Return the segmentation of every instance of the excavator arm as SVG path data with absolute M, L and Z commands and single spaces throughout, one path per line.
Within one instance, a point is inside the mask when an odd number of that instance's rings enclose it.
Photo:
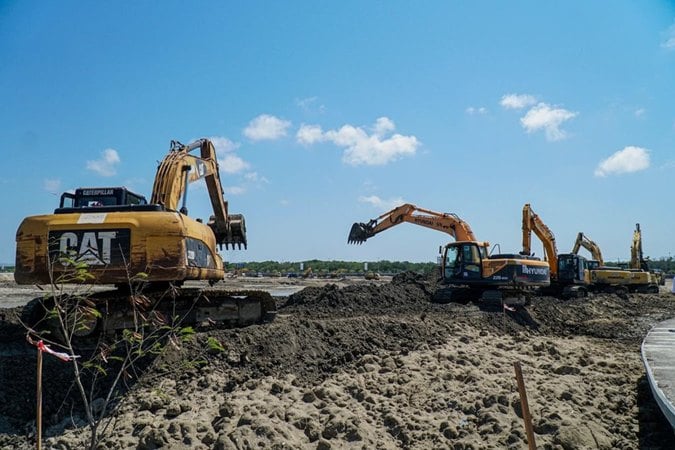
M 531 255 L 531 235 L 533 231 L 543 244 L 550 269 L 551 277 L 554 279 L 558 272 L 558 266 L 557 249 L 554 234 L 550 229 L 531 208 L 530 204 L 525 204 L 523 208 L 522 216 L 522 243 L 523 249 L 521 254 L 526 255 Z
M 604 266 L 604 262 L 602 256 L 600 248 L 597 244 L 586 236 L 581 232 L 579 232 L 572 250 L 572 254 L 578 254 L 581 247 L 585 248 L 586 250 L 590 252 L 591 256 L 594 260 L 598 261 L 599 266 Z
M 634 230 L 632 243 L 631 246 L 631 252 L 630 269 L 640 269 L 641 265 L 640 265 L 642 249 L 641 248 L 641 234 L 640 225 L 636 223 L 636 229 Z
M 632 269 L 648 271 L 648 265 L 644 258 L 642 247 L 641 229 L 639 223 L 637 223 L 633 234 L 633 238 L 631 248 L 631 255 L 630 268 Z
M 172 141 L 169 154 L 161 161 L 157 170 L 152 192 L 151 203 L 163 205 L 168 210 L 179 211 L 187 216 L 187 203 L 188 184 L 203 178 L 206 184 L 214 214 L 210 219 L 208 223 L 214 233 L 217 242 L 220 246 L 235 247 L 247 246 L 245 222 L 242 215 L 228 213 L 228 203 L 224 199 L 215 149 L 212 142 L 207 139 L 200 139 L 188 145 L 184 145 L 177 141 Z M 200 157 L 190 153 L 196 149 L 200 149 Z M 179 204 L 182 200 L 182 203 L 179 210 Z
M 411 204 L 403 204 L 366 223 L 354 223 L 350 231 L 348 238 L 348 243 L 355 244 L 360 244 L 379 233 L 397 225 L 406 222 L 418 225 L 446 233 L 450 235 L 458 241 L 476 241 L 475 236 L 469 225 L 455 214 L 451 213 L 441 213 L 421 208 Z

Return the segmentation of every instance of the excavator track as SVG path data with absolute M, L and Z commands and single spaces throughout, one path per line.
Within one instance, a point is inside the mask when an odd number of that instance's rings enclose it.
M 178 288 L 173 286 L 166 289 L 136 293 L 117 290 L 98 292 L 87 295 L 64 295 L 56 297 L 42 297 L 34 299 L 25 306 L 22 316 L 24 324 L 39 334 L 47 333 L 57 340 L 63 341 L 63 326 L 54 313 L 55 308 L 59 308 L 67 326 L 70 330 L 74 340 L 89 340 L 113 334 L 121 330 L 142 327 L 183 327 L 190 326 L 198 328 L 213 327 L 235 328 L 270 321 L 274 318 L 276 311 L 276 302 L 269 292 L 252 290 L 234 291 L 211 288 Z

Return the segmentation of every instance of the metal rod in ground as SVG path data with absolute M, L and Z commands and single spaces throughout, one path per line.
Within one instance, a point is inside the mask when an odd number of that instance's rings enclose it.
M 514 367 L 520 396 L 522 413 L 526 431 L 529 450 L 536 450 L 536 445 L 531 416 L 530 414 L 525 385 L 522 374 L 520 362 L 514 361 Z
M 42 356 L 43 358 L 42 352 L 39 348 L 37 351 L 37 411 L 36 423 L 37 429 L 37 450 L 41 450 L 42 430 Z

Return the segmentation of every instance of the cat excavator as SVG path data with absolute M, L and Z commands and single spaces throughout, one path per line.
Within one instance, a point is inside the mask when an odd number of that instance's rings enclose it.
M 234 292 L 213 288 L 213 284 L 225 278 L 224 264 L 217 247 L 247 248 L 245 219 L 241 214 L 231 214 L 223 194 L 215 148 L 209 139 L 201 139 L 187 145 L 172 140 L 170 151 L 158 165 L 150 203 L 144 197 L 121 187 L 81 188 L 61 196 L 60 205 L 50 214 L 26 217 L 21 223 L 16 234 L 16 260 L 15 279 L 18 284 L 54 285 L 66 282 L 93 285 L 114 285 L 117 289 L 98 292 L 88 296 L 87 301 L 104 313 L 89 314 L 87 326 L 78 327 L 79 334 L 86 335 L 102 329 L 111 330 L 126 328 L 134 319 L 130 306 L 140 286 L 153 311 L 169 310 L 166 314 L 183 317 L 185 322 L 202 323 L 224 322 L 235 325 L 245 325 L 259 321 L 275 310 L 274 299 L 265 292 Z M 189 184 L 204 179 L 214 213 L 207 222 L 188 216 L 187 197 Z M 54 299 L 33 300 L 26 321 L 36 324 L 53 307 Z M 184 283 L 193 280 L 207 281 L 212 287 L 181 287 Z M 170 286 L 172 302 L 166 302 L 164 294 Z
M 528 290 L 549 284 L 549 269 L 547 263 L 533 257 L 511 254 L 489 254 L 489 242 L 477 240 L 469 224 L 453 213 L 441 213 L 418 207 L 412 204 L 403 204 L 366 223 L 353 223 L 348 238 L 349 244 L 361 244 L 378 233 L 405 222 L 439 231 L 450 235 L 456 240 L 439 249 L 441 256 L 440 279 L 442 287 L 435 292 L 434 300 L 439 302 L 477 300 L 500 300 L 514 304 L 516 299 L 521 300 Z
M 583 233 L 579 232 L 576 239 L 571 254 L 578 254 L 581 248 L 586 249 L 591 255 L 592 259 L 587 261 L 587 266 L 590 273 L 590 288 L 595 291 L 613 293 L 624 293 L 628 292 L 631 279 L 631 273 L 618 267 L 605 266 L 600 248 L 597 243 L 590 239 Z

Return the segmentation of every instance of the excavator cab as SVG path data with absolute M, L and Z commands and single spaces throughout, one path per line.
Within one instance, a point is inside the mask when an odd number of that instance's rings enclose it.
M 588 284 L 588 271 L 589 267 L 588 262 L 584 257 L 574 254 L 560 254 L 558 257 L 558 281 L 564 284 Z
M 102 188 L 77 188 L 74 193 L 66 192 L 61 195 L 59 207 L 54 213 L 74 212 L 69 209 L 80 208 L 90 208 L 111 207 L 141 205 L 147 205 L 147 201 L 145 197 L 130 191 L 124 187 L 106 187 Z
M 445 282 L 458 281 L 462 281 L 468 283 L 482 280 L 482 260 L 487 257 L 487 251 L 486 247 L 481 247 L 475 242 L 454 242 L 445 246 L 443 251 L 442 266 L 442 277 Z

